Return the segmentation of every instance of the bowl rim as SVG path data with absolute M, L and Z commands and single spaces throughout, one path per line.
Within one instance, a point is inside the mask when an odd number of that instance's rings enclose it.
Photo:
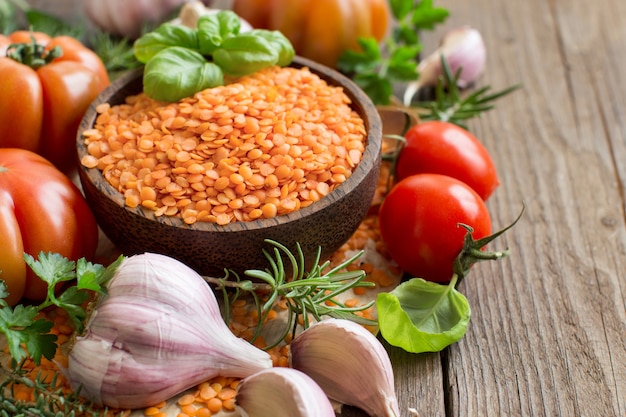
M 107 102 L 118 93 L 121 88 L 140 77 L 143 72 L 143 67 L 133 69 L 122 75 L 101 92 L 91 104 L 82 119 L 76 140 L 76 154 L 78 161 L 78 169 L 89 182 L 97 188 L 104 187 L 106 191 L 99 193 L 130 214 L 165 225 L 183 228 L 194 231 L 224 233 L 259 230 L 288 223 L 319 212 L 325 209 L 335 201 L 341 199 L 358 186 L 378 164 L 382 150 L 382 122 L 376 107 L 367 94 L 348 77 L 333 69 L 301 56 L 296 56 L 290 66 L 297 68 L 305 67 L 332 85 L 342 87 L 351 101 L 350 106 L 359 113 L 365 122 L 366 132 L 366 145 L 361 160 L 352 172 L 351 176 L 325 196 L 313 204 L 295 211 L 273 217 L 248 221 L 234 221 L 222 226 L 212 222 L 196 222 L 188 225 L 179 216 L 156 216 L 153 211 L 140 206 L 133 208 L 126 206 L 123 194 L 107 181 L 98 168 L 86 168 L 80 161 L 81 157 L 88 154 L 84 142 L 83 131 L 92 128 L 97 116 L 96 107 Z

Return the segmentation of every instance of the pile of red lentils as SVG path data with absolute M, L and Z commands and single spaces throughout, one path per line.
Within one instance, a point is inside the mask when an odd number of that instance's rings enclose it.
M 126 103 L 113 106 L 103 104 L 97 107 L 98 117 L 93 128 L 83 132 L 88 154 L 80 161 L 84 166 L 101 170 L 107 181 L 124 194 L 126 205 L 154 210 L 155 215 L 180 216 L 188 225 L 197 222 L 213 222 L 218 224 L 267 218 L 299 210 L 322 198 L 347 179 L 361 159 L 366 145 L 366 130 L 363 119 L 350 107 L 350 100 L 341 87 L 331 85 L 307 69 L 272 67 L 242 78 L 231 84 L 209 89 L 175 103 L 163 103 L 152 100 L 142 93 L 127 98 Z

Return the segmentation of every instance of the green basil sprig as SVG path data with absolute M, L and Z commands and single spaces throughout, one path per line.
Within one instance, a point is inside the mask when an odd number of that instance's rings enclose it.
M 471 310 L 468 300 L 462 293 L 455 289 L 456 275 L 449 285 L 443 285 L 418 278 L 414 278 L 401 284 L 389 293 L 379 293 L 376 302 L 380 330 L 384 339 L 391 344 L 412 353 L 437 352 L 462 338 L 466 332 L 470 319 Z
M 247 32 L 240 32 L 241 20 L 234 12 L 225 10 L 213 14 L 201 16 L 195 29 L 169 23 L 164 24 L 136 40 L 133 46 L 135 57 L 145 65 L 143 80 L 145 94 L 157 100 L 172 102 L 190 96 L 203 89 L 223 85 L 225 76 L 244 76 L 274 65 L 285 66 L 291 63 L 295 55 L 294 48 L 288 39 L 279 32 L 257 29 Z

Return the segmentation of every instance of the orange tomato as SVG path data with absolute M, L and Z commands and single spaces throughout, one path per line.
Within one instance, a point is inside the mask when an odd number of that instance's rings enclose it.
M 10 296 L 5 300 L 12 306 L 24 298 L 39 301 L 45 299 L 48 285 L 41 280 L 27 267 L 23 257 L 25 252 L 36 258 L 41 251 L 57 253 L 73 260 L 83 257 L 90 259 L 94 255 L 98 241 L 98 228 L 93 215 L 80 191 L 69 178 L 41 156 L 27 150 L 12 148 L 0 149 L 0 279 L 5 281 Z
M 109 83 L 106 69 L 99 57 L 76 39 L 65 36 L 51 38 L 43 33 L 23 31 L 18 31 L 6 36 L 0 35 L 0 127 L 0 147 L 4 148 L 15 147 L 30 150 L 40 154 L 64 171 L 68 171 L 73 165 L 76 134 L 81 120 L 88 106 Z M 14 58 L 8 56 L 17 49 L 8 46 L 16 44 L 36 49 L 33 55 L 22 54 Z M 47 61 L 40 59 L 57 46 L 61 49 L 63 55 Z
M 348 49 L 358 49 L 358 38 L 373 37 L 380 41 L 384 38 L 390 25 L 391 15 L 387 0 L 235 0 L 234 11 L 254 27 L 280 31 L 290 40 L 298 54 L 328 66 L 335 67 L 340 56 Z

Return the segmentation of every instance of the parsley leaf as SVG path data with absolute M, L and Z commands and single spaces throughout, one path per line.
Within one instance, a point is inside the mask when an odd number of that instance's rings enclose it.
M 54 286 L 60 283 L 74 279 L 76 277 L 74 269 L 76 264 L 59 254 L 55 253 L 47 253 L 41 252 L 36 260 L 29 254 L 24 254 L 24 259 L 26 263 L 38 277 L 48 284 L 54 291 Z
M 57 336 L 49 333 L 52 327 L 53 323 L 44 319 L 36 319 L 39 309 L 35 306 L 30 306 L 18 305 L 13 308 L 9 307 L 2 298 L 0 313 L 0 331 L 5 335 L 11 356 L 18 363 L 29 355 L 37 365 L 39 364 L 42 356 L 50 360 L 53 358 L 56 351 L 56 344 Z M 7 295 L 5 282 L 0 280 L 0 294 L 4 297 Z
M 414 9 L 411 15 L 411 22 L 414 28 L 418 30 L 433 30 L 437 24 L 443 23 L 449 15 L 448 9 L 433 7 L 433 0 L 421 0 Z
M 338 62 L 338 68 L 343 72 L 352 77 L 355 83 L 360 86 L 375 104 L 386 105 L 390 103 L 393 95 L 393 83 L 415 80 L 419 77 L 418 66 L 419 54 L 423 48 L 419 36 L 419 31 L 426 30 L 432 30 L 438 23 L 443 23 L 449 14 L 446 9 L 433 7 L 433 0 L 422 0 L 416 6 L 412 0 L 390 0 L 390 6 L 397 25 L 383 44 L 379 45 L 375 38 L 359 39 L 360 51 L 347 50 L 340 58 Z
M 91 263 L 82 258 L 75 262 L 68 259 L 59 254 L 41 252 L 36 259 L 28 254 L 24 254 L 24 260 L 34 273 L 48 285 L 47 299 L 38 305 L 25 305 L 19 304 L 14 307 L 9 306 L 6 301 L 8 294 L 6 283 L 0 279 L 0 333 L 5 335 L 12 359 L 18 363 L 29 355 L 37 365 L 42 358 L 53 359 L 57 348 L 57 336 L 49 333 L 54 323 L 37 317 L 43 309 L 54 305 L 65 310 L 78 332 L 82 331 L 86 314 L 83 306 L 89 299 L 92 293 L 106 293 L 104 285 L 110 280 L 125 257 L 121 256 L 106 268 L 101 265 Z M 71 285 L 69 281 L 75 281 L 77 285 Z

